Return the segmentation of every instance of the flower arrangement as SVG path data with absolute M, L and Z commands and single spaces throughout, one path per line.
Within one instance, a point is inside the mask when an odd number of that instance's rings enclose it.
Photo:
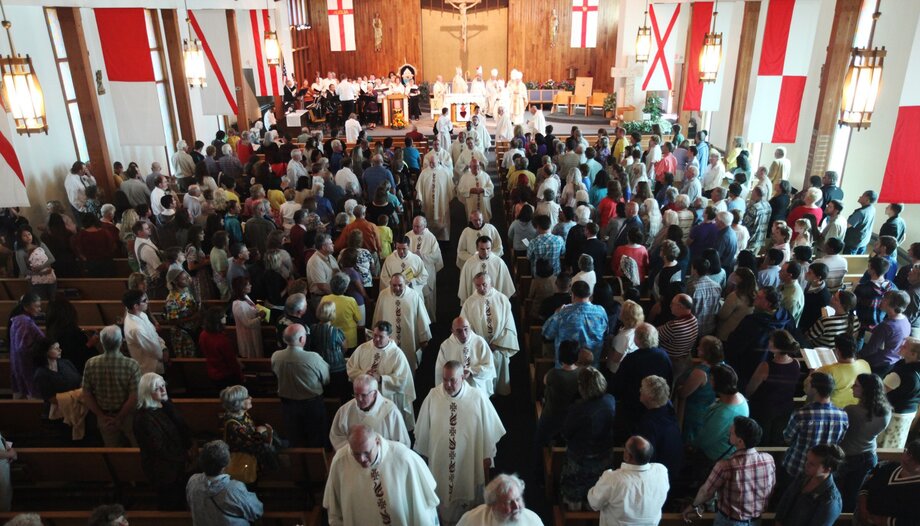
M 406 122 L 402 110 L 396 110 L 391 117 L 391 121 L 390 125 L 391 129 L 402 129 L 406 127 Z
M 531 81 L 525 82 L 525 87 L 530 90 L 537 90 L 541 89 L 548 90 L 560 90 L 574 92 L 575 87 L 573 83 L 568 81 L 556 81 L 549 79 L 544 82 L 537 82 Z

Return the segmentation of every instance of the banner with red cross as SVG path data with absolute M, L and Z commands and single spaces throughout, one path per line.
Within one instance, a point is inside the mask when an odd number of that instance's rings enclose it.
M 573 4 L 572 9 L 572 26 L 570 43 L 570 47 L 575 48 L 595 48 L 597 41 L 598 13 L 598 8 L 599 0 L 572 0 Z
M 675 60 L 677 45 L 676 28 L 681 9 L 681 4 L 650 4 L 649 9 L 649 22 L 652 32 L 652 39 L 649 59 L 646 64 L 641 87 L 642 91 L 668 91 L 672 90 L 675 78 Z
M 344 51 L 356 51 L 354 23 L 354 13 L 353 0 L 327 0 L 327 6 L 331 51 L 335 52 Z

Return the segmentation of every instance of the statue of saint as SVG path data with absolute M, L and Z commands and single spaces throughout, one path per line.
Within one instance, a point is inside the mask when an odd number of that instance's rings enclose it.
M 552 11 L 552 15 L 550 19 L 550 43 L 551 47 L 555 47 L 558 35 L 559 20 L 555 7 Z
M 382 48 L 383 38 L 383 28 L 382 21 L 379 16 L 379 13 L 375 13 L 372 23 L 374 31 L 374 44 L 375 52 L 380 52 Z

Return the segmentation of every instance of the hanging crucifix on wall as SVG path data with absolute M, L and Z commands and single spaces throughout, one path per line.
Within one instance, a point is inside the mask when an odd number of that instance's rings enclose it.
M 447 0 L 444 2 L 460 12 L 461 28 L 461 35 L 462 49 L 465 53 L 467 50 L 467 43 L 468 39 L 467 30 L 467 11 L 472 8 L 481 3 L 482 0 Z

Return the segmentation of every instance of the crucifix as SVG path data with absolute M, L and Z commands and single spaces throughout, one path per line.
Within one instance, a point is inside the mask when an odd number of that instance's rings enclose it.
M 482 2 L 482 0 L 445 0 L 445 3 L 458 10 L 460 14 L 461 24 L 461 39 L 463 48 L 462 49 L 465 53 L 467 50 L 467 12 L 469 9 L 474 7 Z

